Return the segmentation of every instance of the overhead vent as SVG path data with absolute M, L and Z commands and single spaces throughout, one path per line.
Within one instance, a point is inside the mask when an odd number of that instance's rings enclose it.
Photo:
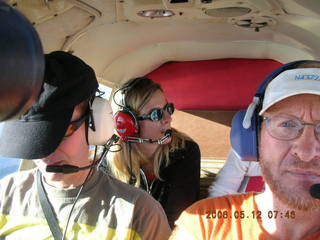
M 267 17 L 260 17 L 244 19 L 237 20 L 233 23 L 238 26 L 248 28 L 252 28 L 256 30 L 257 32 L 261 29 L 259 28 L 263 28 L 267 26 L 273 25 L 276 23 L 274 19 L 270 17 L 266 16 Z
M 175 15 L 173 11 L 169 10 L 161 9 L 154 9 L 150 10 L 142 10 L 137 13 L 139 16 L 143 17 L 147 17 L 153 19 L 153 18 L 157 18 L 170 17 Z
M 187 3 L 190 1 L 188 0 L 169 0 L 170 5 L 171 4 L 180 3 Z
M 209 9 L 205 9 L 205 14 L 212 17 L 236 17 L 241 16 L 247 14 L 251 12 L 251 10 L 250 8 L 242 7 L 226 7 L 224 8 L 219 8 Z

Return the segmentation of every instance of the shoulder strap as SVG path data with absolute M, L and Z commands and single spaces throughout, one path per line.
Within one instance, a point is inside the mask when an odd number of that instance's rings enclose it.
M 62 240 L 63 236 L 56 217 L 54 213 L 53 209 L 49 201 L 45 192 L 45 190 L 42 183 L 41 176 L 42 176 L 40 171 L 38 169 L 37 174 L 37 188 L 39 196 L 41 207 L 44 213 L 46 219 L 51 231 L 53 236 L 55 240 Z

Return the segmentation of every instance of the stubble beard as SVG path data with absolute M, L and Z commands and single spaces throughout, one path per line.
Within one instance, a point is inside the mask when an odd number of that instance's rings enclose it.
M 279 200 L 284 204 L 288 206 L 288 210 L 293 209 L 304 211 L 309 211 L 318 210 L 320 207 L 320 200 L 314 198 L 310 195 L 308 191 L 304 193 L 295 192 L 293 186 L 287 186 L 280 180 L 286 176 L 279 175 L 278 180 L 269 166 L 268 161 L 262 157 L 260 157 L 260 161 L 261 171 L 264 179 L 270 188 L 275 197 Z

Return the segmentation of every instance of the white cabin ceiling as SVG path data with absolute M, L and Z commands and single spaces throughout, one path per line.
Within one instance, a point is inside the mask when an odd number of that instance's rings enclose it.
M 309 59 L 320 58 L 320 30 L 320 1 L 314 0 L 215 0 L 211 1 L 189 0 L 184 3 L 171 3 L 175 0 L 10 0 L 6 1 L 27 16 L 34 24 L 41 38 L 45 52 L 56 50 L 70 51 L 82 58 L 93 67 L 103 82 L 121 83 L 129 78 L 146 74 L 167 61 L 184 61 L 235 57 L 250 58 L 266 58 L 284 62 L 299 59 Z M 175 14 L 171 17 L 165 18 L 152 18 L 138 16 L 138 12 L 154 9 L 170 10 Z

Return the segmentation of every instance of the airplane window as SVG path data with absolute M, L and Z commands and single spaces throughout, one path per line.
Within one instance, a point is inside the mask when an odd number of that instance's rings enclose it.
M 14 172 L 18 171 L 21 160 L 22 159 L 12 158 L 7 158 L 1 157 L 0 160 L 0 179 L 1 179 L 7 175 Z
M 101 96 L 101 97 L 109 100 L 111 95 L 112 90 L 113 89 L 103 84 L 99 83 L 99 90 L 105 93 L 102 95 Z
M 12 158 L 8 158 L 0 157 L 0 179 L 1 179 L 5 176 L 11 173 L 18 171 L 18 170 L 20 163 L 21 159 Z M 3 123 L 2 125 L 0 122 L 0 132 L 2 129 Z

